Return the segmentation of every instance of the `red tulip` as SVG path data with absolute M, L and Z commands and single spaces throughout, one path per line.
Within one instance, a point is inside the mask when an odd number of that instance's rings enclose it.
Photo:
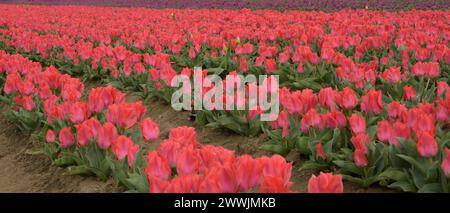
M 401 51 L 402 63 L 404 69 L 406 70 L 408 69 L 409 59 L 409 55 L 408 50 L 405 49 Z
M 26 110 L 31 111 L 34 109 L 35 109 L 36 106 L 33 100 L 30 96 L 23 96 L 21 102 L 21 104 Z
M 102 112 L 105 108 L 114 103 L 123 103 L 125 95 L 113 87 L 109 86 L 105 87 L 99 87 L 91 89 L 89 93 L 89 108 L 91 112 L 98 112 L 96 113 Z
M 292 164 L 287 162 L 284 158 L 279 155 L 273 155 L 272 157 L 268 158 L 269 157 L 265 157 L 257 158 L 256 160 L 257 164 L 260 164 L 256 167 L 261 168 L 262 168 L 262 175 L 266 177 L 267 176 L 273 176 L 278 177 L 282 179 L 285 185 L 290 187 L 292 184 L 290 181 L 292 166 Z
M 367 154 L 368 150 L 366 145 L 369 144 L 370 144 L 370 139 L 369 135 L 368 135 L 364 133 L 359 133 L 361 134 L 356 135 L 351 138 L 351 141 L 354 146 L 356 150 L 360 150 Z
M 136 122 L 140 121 L 145 113 L 146 109 L 143 105 L 141 101 L 133 103 L 129 103 L 113 104 L 108 107 L 108 112 L 107 110 L 106 117 L 107 121 L 116 124 L 118 127 L 127 129 L 130 128 L 136 124 Z
M 383 120 L 384 121 L 379 121 L 378 123 L 377 136 L 379 140 L 383 142 L 387 142 L 391 139 L 392 135 L 392 128 L 391 124 L 387 121 Z
M 130 168 L 131 168 L 135 160 L 136 156 L 137 152 L 138 154 L 139 149 L 139 145 L 137 144 L 130 144 L 130 146 L 128 148 L 127 157 L 127 161 Z
M 174 177 L 171 181 L 170 180 L 165 188 L 164 193 L 199 193 L 200 191 L 200 186 L 205 178 L 195 175 L 191 175 L 187 176 L 178 176 Z
M 244 57 L 240 57 L 239 62 L 239 66 L 238 70 L 245 73 L 246 72 L 247 72 L 249 67 L 247 59 Z
M 334 111 L 336 108 L 336 99 L 338 92 L 329 87 L 327 87 L 322 89 L 321 89 L 319 93 L 319 102 L 323 107 L 327 107 L 332 111 Z
M 417 108 L 412 108 L 402 114 L 402 120 L 407 126 L 411 128 L 415 127 L 418 117 L 422 112 Z
M 445 93 L 443 92 L 448 92 L 450 91 L 450 87 L 446 82 L 440 81 L 441 82 L 437 82 L 437 95 L 440 96 L 443 94 Z
M 356 149 L 354 153 L 354 161 L 356 166 L 359 167 L 367 167 L 368 165 L 368 161 L 366 155 L 364 151 L 359 149 Z
M 91 117 L 91 118 L 85 121 L 84 124 L 88 126 L 91 130 L 93 135 L 93 138 L 97 138 L 100 131 L 102 131 L 103 127 L 101 123 L 95 117 Z
M 360 115 L 354 114 L 353 114 L 348 118 L 352 132 L 355 134 L 365 133 L 366 129 L 366 123 L 364 117 Z
M 259 190 L 260 193 L 286 193 L 290 192 L 289 187 L 285 185 L 285 184 L 282 178 L 274 176 L 265 176 L 267 177 L 263 177 L 261 183 Z
M 18 86 L 21 82 L 22 80 L 19 74 L 15 73 L 11 73 L 13 74 L 7 74 L 4 86 L 4 90 L 5 94 L 11 94 L 17 91 L 18 90 Z
M 301 96 L 296 98 L 300 99 L 298 101 L 303 105 L 302 110 L 303 108 L 303 112 L 307 112 L 312 109 L 316 109 L 317 103 L 318 103 L 318 99 L 316 94 L 314 94 L 313 90 L 309 89 L 305 89 L 300 93 L 297 94 Z
M 450 149 L 446 148 L 445 149 L 444 151 L 445 155 L 441 165 L 441 168 L 445 176 L 450 177 Z
M 192 175 L 197 173 L 199 169 L 200 165 L 200 158 L 197 150 L 196 150 L 191 147 L 189 148 L 185 148 L 181 150 L 177 150 L 176 165 L 177 173 L 180 175 Z
M 201 193 L 223 193 L 221 190 L 217 181 L 217 175 L 213 173 L 209 173 L 207 177 L 206 175 L 198 184 L 199 184 L 198 189 L 199 187 L 198 192 Z
M 237 159 L 237 171 L 236 175 L 239 185 L 240 190 L 245 191 L 251 189 L 256 186 L 260 181 L 262 169 L 258 163 L 251 156 L 247 155 L 243 155 L 238 158 Z
M 154 140 L 158 138 L 159 136 L 160 131 L 158 125 L 150 118 L 146 118 L 141 122 L 140 127 L 143 137 L 146 140 Z
M 147 177 L 149 184 L 149 192 L 152 193 L 163 193 L 169 184 L 169 182 L 160 178 L 155 176 L 147 175 Z
M 438 106 L 436 110 L 436 119 L 444 123 L 447 121 L 449 121 L 450 116 L 450 104 L 447 104 L 449 107 L 446 107 L 444 102 L 442 101 L 438 101 Z
M 80 123 L 87 119 L 89 117 L 90 113 L 89 109 L 87 104 L 83 102 L 77 102 L 72 104 L 71 105 L 68 112 L 71 122 L 76 123 Z
M 298 66 L 297 67 L 297 71 L 300 75 L 301 74 L 304 72 L 303 62 L 299 62 Z
M 342 91 L 338 93 L 337 98 L 337 102 L 342 108 L 347 109 L 351 109 L 355 107 L 358 103 L 358 99 L 354 91 L 349 87 L 347 87 L 342 90 Z
M 331 173 L 326 173 L 320 172 L 319 176 L 312 175 L 308 182 L 308 192 L 311 193 L 342 193 L 343 191 L 343 187 L 342 176 L 338 175 L 334 175 Z
M 206 176 L 209 178 L 214 178 L 217 183 L 217 187 L 220 193 L 237 193 L 239 189 L 239 186 L 236 177 L 236 169 L 234 163 L 229 162 L 223 165 L 219 165 L 215 167 L 209 168 Z
M 59 135 L 59 139 L 63 148 L 67 148 L 73 145 L 74 143 L 74 138 L 71 132 L 70 127 L 65 127 L 61 129 Z
M 380 113 L 383 109 L 382 96 L 381 90 L 376 91 L 375 89 L 372 89 L 366 93 L 366 95 L 361 98 L 361 111 L 368 113 L 372 113 L 376 115 Z
M 436 62 L 418 62 L 412 66 L 411 69 L 411 73 L 417 76 L 422 76 L 434 78 L 432 77 L 438 77 L 439 75 L 439 64 Z
M 129 147 L 133 145 L 133 143 L 131 139 L 125 136 L 121 135 L 122 136 L 117 137 L 115 141 L 112 144 L 112 151 L 116 157 L 117 160 L 121 160 L 125 158 L 127 156 Z
M 435 157 L 438 151 L 438 145 L 434 137 L 430 135 L 430 134 L 426 132 L 423 132 L 418 134 L 417 150 L 420 156 L 423 157 Z
M 48 143 L 52 143 L 55 142 L 56 138 L 56 136 L 53 130 L 48 130 L 46 134 L 46 140 Z
M 111 123 L 110 122 L 106 122 L 100 131 L 98 131 L 98 146 L 102 149 L 108 149 L 118 136 L 116 127 Z
M 392 136 L 389 140 L 390 145 L 391 144 L 398 145 L 399 143 L 397 140 L 398 137 L 405 139 L 410 139 L 410 134 L 411 136 L 410 129 L 410 128 L 405 124 L 399 121 L 396 121 L 392 126 Z
M 326 160 L 326 154 L 321 143 L 317 143 L 319 144 L 316 144 L 316 159 L 321 158 L 321 159 Z
M 322 121 L 321 116 L 317 113 L 315 109 L 310 109 L 304 116 L 301 121 L 301 129 L 303 132 L 307 132 L 310 127 L 319 127 L 323 124 Z
M 397 83 L 405 79 L 406 76 L 404 74 L 403 76 L 400 70 L 402 69 L 399 67 L 390 67 L 390 68 L 385 70 L 381 75 L 384 79 L 391 83 Z
M 285 111 L 281 111 L 278 116 L 278 117 L 277 121 L 273 122 L 275 125 L 275 129 L 276 127 L 276 126 L 280 126 L 282 129 L 282 134 L 283 138 L 286 138 L 288 136 L 289 132 L 289 128 L 290 123 L 288 115 L 289 114 Z
M 346 120 L 345 116 L 342 112 L 338 111 L 334 111 L 326 114 L 323 114 L 322 121 L 323 119 L 326 124 L 327 128 L 333 129 L 336 128 L 341 128 L 346 126 Z
M 266 73 L 270 74 L 274 72 L 275 70 L 276 72 L 277 66 L 277 65 L 274 59 L 266 59 L 265 62 L 265 67 Z
M 147 175 L 148 177 L 153 176 L 167 180 L 171 177 L 171 169 L 169 163 L 169 161 L 163 157 L 156 151 L 152 151 L 147 153 L 147 165 L 144 171 Z
M 403 105 L 396 101 L 392 101 L 388 106 L 388 109 L 387 109 L 389 117 L 392 119 L 394 119 L 399 118 L 402 114 L 403 113 L 407 111 L 407 108 Z
M 407 86 L 409 85 L 405 86 L 404 85 L 403 92 L 403 99 L 406 101 L 412 100 L 417 98 L 416 92 L 414 88 L 411 86 Z
M 38 89 L 39 97 L 43 100 L 45 100 L 49 98 L 53 95 L 53 91 L 52 93 L 50 86 L 47 84 L 45 84 L 41 86 Z
M 170 139 L 176 143 L 180 143 L 184 145 L 192 145 L 196 146 L 199 145 L 199 144 L 196 138 L 197 137 L 197 133 L 195 132 L 195 128 L 191 127 L 183 126 L 179 127 L 170 129 L 169 135 L 169 139 Z
M 94 135 L 91 128 L 87 124 L 83 123 L 80 124 L 75 126 L 77 130 L 77 141 L 79 146 L 84 147 L 82 146 L 87 146 L 91 139 L 92 140 L 94 137 Z

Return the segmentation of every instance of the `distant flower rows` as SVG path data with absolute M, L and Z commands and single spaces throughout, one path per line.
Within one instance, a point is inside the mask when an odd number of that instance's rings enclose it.
M 206 0 L 132 0 L 134 1 L 126 0 L 0 0 L 0 3 L 14 3 L 37 4 L 73 5 L 93 5 L 116 6 L 146 7 L 155 8 L 204 8 L 227 9 L 253 8 L 258 9 L 293 9 L 316 10 L 334 10 L 363 8 L 376 9 L 389 9 L 400 10 L 416 8 L 421 10 L 434 9 L 450 9 L 450 1 L 444 0 L 435 0 L 431 1 L 425 0 L 376 0 L 317 0 L 313 1 L 309 0 Z

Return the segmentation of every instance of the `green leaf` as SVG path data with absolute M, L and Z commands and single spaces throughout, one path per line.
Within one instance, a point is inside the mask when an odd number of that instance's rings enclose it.
M 91 175 L 93 174 L 89 168 L 90 167 L 84 166 L 86 165 L 83 165 L 79 166 L 71 166 L 67 168 L 67 174 L 70 175 L 79 175 L 83 176 L 87 175 Z
M 62 167 L 66 166 L 73 165 L 76 163 L 74 159 L 71 157 L 67 156 L 63 156 L 63 157 L 56 159 L 53 163 L 54 165 Z
M 260 149 L 271 152 L 277 153 L 284 156 L 288 154 L 289 152 L 290 151 L 283 146 L 279 144 L 264 144 L 260 146 Z
M 412 165 L 416 167 L 419 171 L 420 172 L 425 176 L 427 176 L 427 174 L 426 170 L 422 165 L 421 163 L 411 157 L 405 155 L 399 154 L 397 154 L 397 156 L 404 160 L 408 162 Z
M 303 163 L 301 167 L 298 170 L 298 171 L 314 169 L 314 170 L 328 167 L 329 165 L 325 163 L 320 163 L 312 161 L 308 161 L 304 163 Z
M 211 74 L 220 75 L 224 70 L 224 69 L 219 67 L 217 68 L 208 68 L 208 73 Z
M 292 86 L 296 87 L 294 88 L 302 89 L 307 88 L 311 89 L 315 91 L 322 89 L 322 87 L 319 83 L 315 82 L 313 78 L 306 78 L 296 82 L 292 83 Z
M 0 95 L 0 102 L 8 103 L 12 103 L 11 102 L 7 97 Z
M 362 176 L 362 172 L 360 168 L 356 167 L 356 165 L 352 162 L 340 160 L 336 160 L 332 162 L 346 172 L 349 172 L 357 175 Z
M 243 133 L 242 129 L 238 122 L 232 118 L 231 117 L 221 116 L 217 121 L 220 125 L 235 132 L 239 133 Z
M 376 125 L 372 126 L 370 126 L 367 130 L 367 132 L 369 136 L 371 141 L 373 141 L 374 140 L 377 133 L 377 130 L 378 126 Z
M 406 181 L 398 181 L 393 183 L 387 186 L 390 188 L 399 189 L 405 192 L 416 192 L 416 188 L 410 183 Z
M 296 146 L 297 150 L 302 154 L 308 155 L 311 152 L 309 148 L 309 143 L 310 139 L 308 137 L 302 136 L 304 137 L 299 137 L 297 141 Z
M 389 179 L 397 181 L 400 181 L 407 180 L 407 177 L 405 173 L 400 170 L 394 168 L 390 168 L 388 169 L 380 174 L 379 173 L 379 177 L 385 179 Z
M 420 193 L 443 193 L 442 188 L 440 183 L 428 183 L 430 184 L 426 184 L 417 191 Z
M 136 173 L 134 173 L 129 175 L 129 178 L 126 179 L 130 184 L 134 186 L 135 189 L 139 192 L 147 192 L 149 191 L 149 187 L 147 177 L 146 179 L 145 175 L 140 175 Z
M 44 152 L 43 148 L 39 148 L 41 147 L 37 148 L 33 148 L 28 150 L 27 149 L 25 153 L 31 155 L 41 155 L 46 153 Z

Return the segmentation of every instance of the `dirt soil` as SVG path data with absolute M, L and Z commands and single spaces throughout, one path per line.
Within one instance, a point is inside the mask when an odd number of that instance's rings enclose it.
M 50 159 L 43 155 L 33 155 L 28 153 L 36 147 L 32 134 L 23 132 L 17 129 L 15 125 L 10 123 L 1 114 L 0 119 L 0 192 L 91 192 L 119 192 L 124 190 L 119 187 L 111 180 L 106 182 L 102 182 L 92 177 L 71 176 L 65 175 L 64 169 L 53 165 Z

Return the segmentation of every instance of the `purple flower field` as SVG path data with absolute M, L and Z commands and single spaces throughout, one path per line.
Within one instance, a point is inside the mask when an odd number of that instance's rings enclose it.
M 256 9 L 292 9 L 315 10 L 320 10 L 329 11 L 334 10 L 363 8 L 367 6 L 370 9 L 408 10 L 413 8 L 422 10 L 435 9 L 441 9 L 448 10 L 450 7 L 450 1 L 446 0 L 358 0 L 132 0 L 134 1 L 126 0 L 0 0 L 0 3 L 11 3 L 57 5 L 95 5 L 108 6 L 131 7 L 169 8 L 205 8 L 228 9 L 253 8 Z

